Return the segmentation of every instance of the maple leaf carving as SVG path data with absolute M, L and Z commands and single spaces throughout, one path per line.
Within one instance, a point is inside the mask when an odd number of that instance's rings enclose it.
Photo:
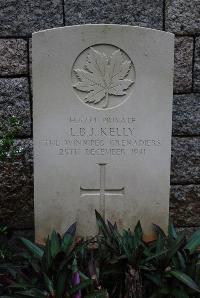
M 91 103 L 96 104 L 103 100 L 104 100 L 103 108 L 107 108 L 109 101 L 109 95 L 122 96 L 126 94 L 126 90 L 135 82 L 132 80 L 127 78 L 131 67 L 131 60 L 124 60 L 121 52 L 119 49 L 113 52 L 109 58 L 106 54 L 98 51 L 91 47 L 87 59 L 86 63 L 83 69 L 73 69 L 78 79 L 77 83 L 72 86 L 78 90 L 88 93 L 83 100 L 87 103 Z

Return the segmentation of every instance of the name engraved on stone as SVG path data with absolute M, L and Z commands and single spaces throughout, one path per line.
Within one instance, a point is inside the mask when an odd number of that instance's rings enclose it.
M 75 72 L 75 82 L 72 86 L 80 93 L 77 93 L 78 97 L 84 102 L 89 105 L 97 108 L 104 109 L 118 105 L 124 101 L 127 94 L 127 91 L 135 81 L 135 72 L 133 64 L 128 55 L 119 48 L 109 45 L 101 45 L 101 50 L 97 50 L 94 46 L 87 49 L 80 54 L 79 61 L 74 63 L 72 73 Z M 115 101 L 115 97 L 120 98 L 120 101 Z M 106 49 L 109 50 L 109 54 L 104 53 Z M 112 103 L 110 100 L 112 95 L 114 97 Z
M 96 196 L 100 196 L 100 210 L 101 214 L 105 219 L 105 204 L 106 196 L 112 195 L 113 196 L 119 196 L 122 198 L 124 197 L 125 191 L 125 187 L 118 188 L 112 189 L 107 189 L 106 186 L 106 164 L 102 163 L 101 163 L 99 164 L 98 164 L 100 168 L 100 188 L 96 188 L 92 189 L 80 187 L 80 193 L 81 197 L 87 196 L 89 195 Z
M 84 128 L 86 127 L 72 128 L 71 126 L 70 131 L 70 136 L 74 137 L 81 136 L 91 137 L 94 136 L 103 136 L 108 137 L 106 136 L 115 137 L 124 137 L 133 136 L 134 134 L 134 127 L 120 127 L 122 128 L 114 127 L 100 127 L 97 129 L 90 127 Z

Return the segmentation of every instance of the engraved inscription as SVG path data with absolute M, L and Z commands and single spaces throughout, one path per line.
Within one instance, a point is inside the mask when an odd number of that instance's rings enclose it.
M 100 196 L 100 210 L 101 214 L 105 219 L 105 202 L 106 196 L 112 195 L 117 196 L 123 197 L 125 193 L 125 189 L 124 187 L 113 189 L 107 189 L 106 186 L 106 164 L 102 163 L 99 164 L 100 168 L 100 188 L 95 189 L 91 189 L 80 187 L 80 191 L 81 197 L 83 197 L 87 195 Z
M 78 94 L 82 101 L 91 106 L 98 108 L 104 109 L 116 106 L 123 102 L 126 98 L 128 89 L 135 83 L 135 75 L 133 63 L 130 59 L 121 49 L 107 45 L 103 45 L 100 49 L 94 46 L 84 50 L 88 53 L 83 58 L 79 58 L 79 63 L 75 63 L 72 71 L 74 74 L 73 86 L 75 90 L 79 92 Z M 107 47 L 109 48 L 108 54 L 104 53 Z
M 138 116 L 137 120 L 134 115 L 111 117 L 99 116 L 101 117 L 94 117 L 90 115 L 86 116 L 79 114 L 75 116 L 70 114 L 66 119 L 63 137 L 51 138 L 51 136 L 47 136 L 40 140 L 40 143 L 49 148 L 57 155 L 67 157 L 74 156 L 79 157 L 83 156 L 88 157 L 104 157 L 107 163 L 107 158 L 111 157 L 115 158 L 120 157 L 131 156 L 135 158 L 141 158 L 151 154 L 156 154 L 160 151 L 164 141 L 162 136 L 151 134 L 146 136 L 138 134 L 138 129 L 141 124 Z

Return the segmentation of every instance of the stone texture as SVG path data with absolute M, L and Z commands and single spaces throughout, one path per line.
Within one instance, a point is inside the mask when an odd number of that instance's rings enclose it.
M 174 91 L 177 92 L 190 92 L 192 89 L 192 72 L 193 50 L 193 38 L 191 37 L 176 37 L 175 42 L 175 47 L 174 68 Z
M 0 213 L 1 223 L 8 224 L 18 229 L 26 227 L 33 227 L 33 191 L 32 170 L 33 172 L 32 163 L 32 140 L 22 140 L 20 141 L 16 141 L 15 145 L 16 145 L 20 152 L 14 160 L 10 161 L 1 162 L 0 165 Z
M 71 25 L 87 23 L 110 23 L 123 24 L 138 25 L 162 30 L 163 26 L 163 1 L 157 0 L 152 1 L 132 0 L 117 0 L 119 1 L 111 0 L 110 1 L 104 0 L 75 0 L 73 1 L 65 0 L 65 17 L 66 25 Z
M 23 35 L 30 34 L 35 31 L 54 27 L 63 25 L 63 13 L 62 0 L 27 0 L 25 1 L 13 0 L 0 1 L 0 8 L 1 30 L 1 36 L 12 35 Z
M 27 74 L 28 72 L 28 58 L 27 43 L 25 40 L 21 39 L 0 39 L 0 76 L 9 75 L 23 74 Z
M 174 183 L 200 183 L 200 173 L 199 169 L 200 163 L 200 137 L 190 138 L 184 138 L 174 137 L 172 140 L 172 149 L 171 172 L 171 182 Z
M 192 226 L 190 227 L 200 226 L 200 215 L 199 217 L 200 211 L 200 185 L 173 185 L 171 186 L 170 207 L 170 215 L 175 225 L 181 227 Z
M 184 233 L 186 237 L 187 240 L 189 240 L 193 234 L 194 233 L 198 230 L 200 229 L 200 227 L 177 227 L 176 229 L 177 233 L 181 234 L 182 235 Z
M 200 94 L 186 94 L 182 95 L 176 95 L 174 96 L 173 105 L 173 134 L 176 135 L 200 135 Z
M 194 68 L 194 91 L 200 91 L 200 37 L 196 37 L 195 47 Z
M 32 38 L 30 38 L 29 41 L 29 64 L 30 74 L 32 77 Z
M 15 78 L 13 79 L 9 78 L 7 79 L 0 79 L 0 115 L 1 123 L 9 129 L 8 118 L 14 115 L 20 122 L 20 129 L 18 135 L 21 136 L 31 136 L 31 126 L 30 103 L 29 93 L 28 78 Z M 0 128 L 0 136 L 2 132 Z
M 166 0 L 166 5 L 165 14 L 166 20 L 165 24 L 166 26 L 166 30 L 169 31 L 176 33 L 199 33 L 200 31 L 200 1 L 198 0 L 194 0 L 190 1 L 186 0 Z
M 24 248 L 21 242 L 20 240 L 19 242 L 19 237 L 23 237 L 27 239 L 28 239 L 33 242 L 34 240 L 34 230 L 32 229 L 27 229 L 25 230 L 14 230 L 12 231 L 12 235 L 8 242 L 8 244 L 11 250 L 18 253 L 18 252 L 22 252 L 22 247 Z

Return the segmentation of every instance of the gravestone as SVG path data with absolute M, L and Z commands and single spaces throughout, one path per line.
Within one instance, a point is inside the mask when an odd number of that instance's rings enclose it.
M 77 221 L 77 234 L 83 236 L 95 235 L 97 231 L 95 220 L 95 209 L 99 211 L 103 217 L 117 223 L 120 228 L 133 228 L 140 218 L 146 236 L 152 236 L 152 223 L 158 224 L 166 231 L 168 222 L 170 171 L 172 100 L 173 63 L 174 35 L 169 33 L 145 28 L 123 25 L 82 25 L 46 30 L 33 34 L 33 96 L 34 149 L 35 217 L 36 240 L 41 243 L 53 228 L 63 233 L 71 223 Z

